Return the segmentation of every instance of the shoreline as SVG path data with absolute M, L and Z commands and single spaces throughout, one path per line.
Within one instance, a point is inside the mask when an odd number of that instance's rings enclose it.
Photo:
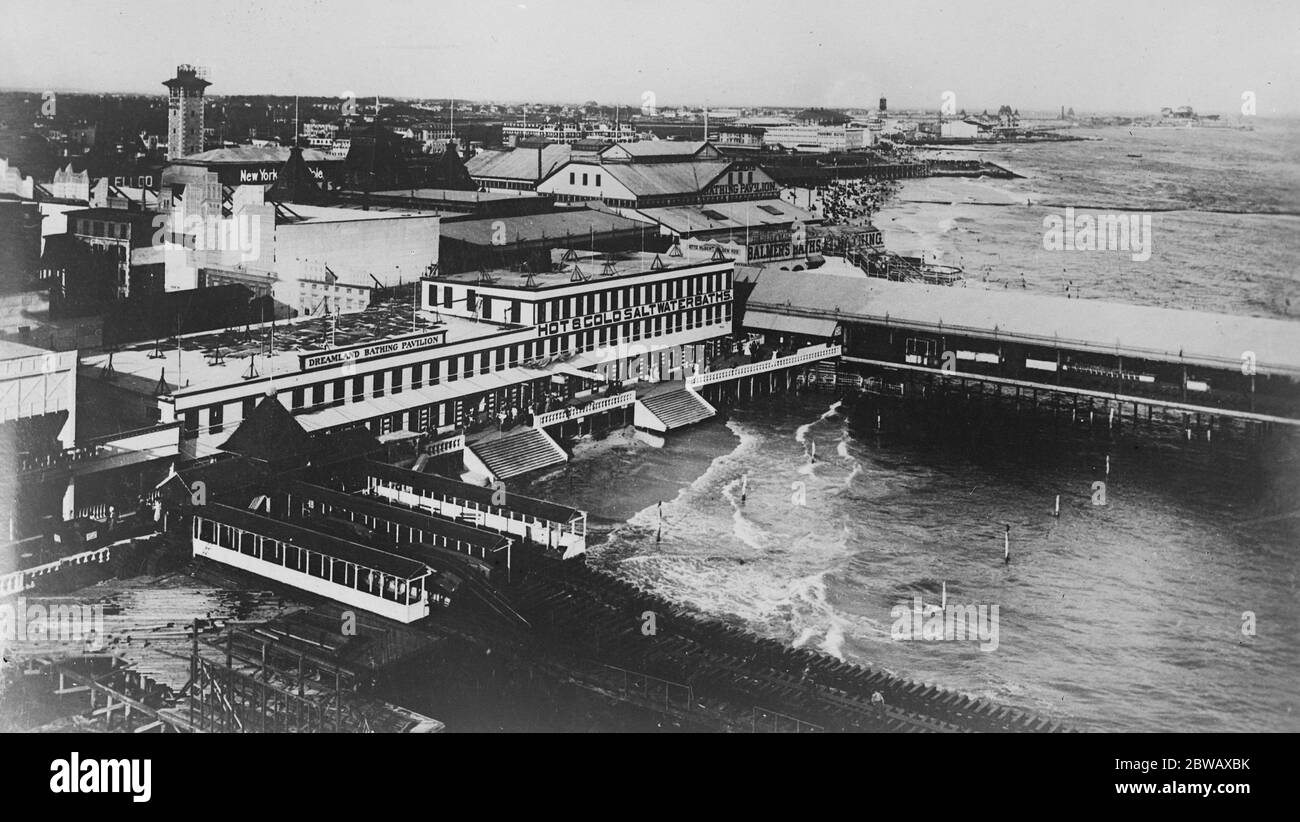
M 733 452 L 742 442 L 727 426 L 728 415 L 724 412 L 696 427 L 673 433 L 661 449 L 635 438 L 632 427 L 613 430 L 602 439 L 577 443 L 572 449 L 572 458 L 563 467 L 528 481 L 520 492 L 579 508 L 588 512 L 589 531 L 588 552 L 604 546 L 613 532 L 630 524 L 637 515 L 661 502 L 668 504 L 705 474 L 717 459 Z

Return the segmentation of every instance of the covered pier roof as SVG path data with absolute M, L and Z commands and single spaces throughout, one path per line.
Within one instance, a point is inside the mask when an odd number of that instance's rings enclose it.
M 514 493 L 503 493 L 503 502 L 498 506 L 491 501 L 498 492 L 492 488 L 473 485 L 440 475 L 417 472 L 370 460 L 366 465 L 366 471 L 373 477 L 411 486 L 415 489 L 448 498 L 473 502 L 481 508 L 491 510 L 512 511 L 547 521 L 566 524 L 582 518 L 585 514 L 581 510 L 547 501 L 524 496 Z
M 507 548 L 513 543 L 512 539 L 497 532 L 479 528 L 430 515 L 422 511 L 399 507 L 370 498 L 353 495 L 294 480 L 285 480 L 280 483 L 280 487 L 290 494 L 338 508 L 426 532 L 436 533 L 445 538 L 484 548 L 493 551 Z
M 777 316 L 808 317 L 893 326 L 920 331 L 951 334 L 1113 354 L 1140 359 L 1239 369 L 1247 352 L 1253 352 L 1258 373 L 1300 376 L 1300 322 L 1058 297 L 1028 293 L 895 282 L 861 275 L 765 270 L 748 301 L 745 326 L 770 327 Z
M 211 502 L 196 512 L 196 516 L 276 540 L 285 544 L 298 546 L 310 551 L 404 579 L 416 579 L 430 574 L 431 570 L 424 563 L 317 532 L 241 509 Z

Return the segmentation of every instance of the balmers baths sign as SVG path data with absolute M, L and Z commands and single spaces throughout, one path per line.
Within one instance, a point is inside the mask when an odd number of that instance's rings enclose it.
M 582 315 L 567 319 L 541 323 L 537 325 L 538 335 L 542 336 L 583 330 L 611 324 L 654 317 L 679 311 L 728 302 L 732 300 L 732 291 L 729 289 L 710 293 L 655 302 L 640 306 L 634 306 L 597 313 Z
M 318 354 L 302 355 L 300 359 L 300 368 L 304 370 L 343 363 L 370 359 L 427 348 L 442 344 L 445 339 L 445 332 L 440 331 L 419 336 L 378 343 L 359 348 L 341 349 Z

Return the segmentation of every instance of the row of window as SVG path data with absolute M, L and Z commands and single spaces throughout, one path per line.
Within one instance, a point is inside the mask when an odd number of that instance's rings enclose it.
M 690 206 L 718 202 L 736 202 L 764 198 L 775 198 L 778 194 L 778 190 L 774 182 L 769 190 L 765 190 L 756 197 L 754 192 L 745 192 L 728 194 L 692 193 L 665 196 L 643 197 L 636 200 L 601 197 L 602 201 L 612 208 L 641 209 L 675 206 Z M 587 194 L 555 193 L 556 202 L 584 202 L 592 199 Z
M 517 366 L 536 357 L 555 356 L 563 352 L 578 353 L 702 327 L 731 324 L 733 304 L 726 302 L 659 316 L 531 340 L 513 345 L 317 383 L 292 389 L 290 393 L 290 408 L 294 411 L 311 411 L 388 395 L 395 396 L 407 391 L 483 375 Z M 206 411 L 206 424 L 202 430 L 212 434 L 225 432 L 225 408 L 229 403 L 187 410 L 182 415 L 182 427 L 186 437 L 195 437 L 201 432 L 200 411 Z M 255 396 L 241 401 L 241 420 L 250 416 L 258 400 Z
M 370 569 L 347 560 L 339 559 L 324 553 L 204 518 L 196 518 L 195 535 L 199 540 L 304 574 L 400 603 L 407 601 L 407 581 L 399 577 Z M 419 600 L 421 587 L 418 579 L 411 581 L 411 600 Z
M 125 223 L 108 222 L 97 220 L 82 219 L 78 221 L 77 233 L 79 234 L 97 237 L 105 237 L 121 239 L 127 239 L 129 235 L 129 226 Z
M 496 180 L 484 178 L 475 178 L 476 181 L 481 183 L 490 190 L 533 190 L 536 186 L 536 181 Z
M 652 305 L 663 301 L 719 292 L 732 288 L 732 271 L 720 271 L 661 282 L 613 288 L 543 301 L 535 303 L 537 313 L 533 321 L 537 324 L 625 308 Z M 513 323 L 521 323 L 521 301 L 484 295 L 480 298 L 476 289 L 466 289 L 466 310 L 475 311 L 483 318 Z M 449 310 L 455 307 L 455 286 L 443 286 L 441 305 Z M 508 305 L 499 315 L 494 315 L 494 306 L 499 301 Z
M 754 183 L 754 171 L 729 171 L 727 175 L 727 185 L 747 185 Z M 578 185 L 577 179 L 580 175 L 582 186 L 589 186 L 589 174 L 585 172 L 581 173 L 570 171 L 569 176 L 569 185 Z M 602 173 L 594 173 L 595 184 L 598 188 L 602 186 Z

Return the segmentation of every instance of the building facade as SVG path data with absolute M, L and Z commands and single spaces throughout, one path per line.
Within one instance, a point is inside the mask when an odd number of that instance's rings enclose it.
M 778 145 L 785 148 L 801 152 L 818 153 L 845 152 L 869 148 L 874 142 L 874 135 L 868 128 L 849 125 L 838 126 L 816 125 L 785 125 L 766 128 L 764 136 L 764 144 L 768 146 Z
M 559 202 L 601 201 L 612 208 L 630 210 L 691 204 L 779 198 L 780 186 L 752 161 L 725 158 L 710 142 L 696 142 L 643 141 L 631 144 L 616 144 L 593 156 L 573 156 L 537 186 L 538 193 L 553 195 Z
M 280 326 L 274 351 L 236 360 L 223 333 L 191 337 L 183 347 L 152 359 L 150 345 L 114 352 L 115 387 L 132 385 L 158 408 L 159 422 L 178 425 L 182 441 L 195 441 L 196 454 L 218 446 L 269 392 L 274 394 L 308 432 L 363 425 L 379 435 L 401 430 L 430 434 L 448 433 L 509 408 L 526 409 L 554 391 L 574 392 L 604 381 L 679 379 L 705 361 L 705 345 L 732 332 L 732 261 L 694 261 L 633 252 L 585 258 L 571 251 L 552 273 L 530 276 L 506 271 L 422 279 L 409 325 L 393 318 L 392 306 L 359 325 L 339 317 L 336 346 L 317 338 L 307 345 L 295 324 Z M 106 354 L 88 359 L 88 367 L 104 369 Z M 213 346 L 231 360 L 217 364 Z M 377 332 L 375 322 L 389 324 Z
M 155 233 L 161 225 L 154 213 L 112 208 L 91 208 L 66 213 L 68 232 L 80 244 L 95 251 L 105 252 L 115 261 L 116 277 L 111 289 L 119 300 L 140 292 L 145 283 L 133 281 L 132 272 L 137 267 L 158 263 L 151 252 Z M 67 280 L 65 271 L 64 288 L 65 296 L 72 296 L 69 292 L 72 286 Z

